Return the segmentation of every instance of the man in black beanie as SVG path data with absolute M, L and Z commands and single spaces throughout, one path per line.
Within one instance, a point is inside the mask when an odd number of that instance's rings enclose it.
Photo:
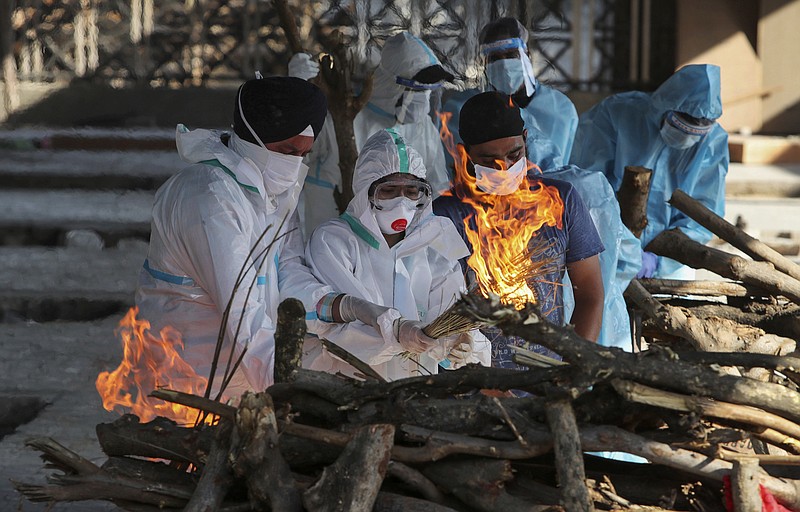
M 568 320 L 574 326 L 576 333 L 589 340 L 596 341 L 601 327 L 604 295 L 598 255 L 604 248 L 587 209 L 577 192 L 569 183 L 536 176 L 538 169 L 526 160 L 526 133 L 519 108 L 504 94 L 492 91 L 473 96 L 465 103 L 460 112 L 459 129 L 463 143 L 461 156 L 466 162 L 456 162 L 456 174 L 451 192 L 434 200 L 434 213 L 451 218 L 470 249 L 474 249 L 466 236 L 465 219 L 469 222 L 471 231 L 477 231 L 475 219 L 476 208 L 501 208 L 510 202 L 501 196 L 529 199 L 532 195 L 523 193 L 545 187 L 556 190 L 564 208 L 560 219 L 553 223 L 544 223 L 533 235 L 548 248 L 539 257 L 550 261 L 550 271 L 534 277 L 528 284 L 533 288 L 540 310 L 553 324 L 562 325 Z M 512 368 L 517 367 L 511 359 L 513 352 L 508 345 L 525 343 L 520 339 L 502 336 L 499 332 L 486 332 L 493 345 L 493 366 Z M 575 309 L 570 319 L 564 319 L 562 283 L 566 269 L 574 291 Z M 554 357 L 559 357 L 540 346 L 535 351 Z M 523 202 L 521 209 L 535 209 L 541 206 L 532 202 L 527 208 Z
M 301 162 L 320 132 L 328 109 L 324 94 L 310 82 L 289 76 L 251 79 L 239 88 L 234 103 L 233 134 L 177 126 L 176 144 L 181 158 L 190 164 L 171 178 L 156 192 L 148 257 L 140 273 L 136 301 L 141 318 L 150 322 L 152 335 L 167 327 L 178 331 L 184 344 L 182 356 L 200 377 L 209 377 L 219 334 L 223 333 L 220 363 L 209 384 L 215 396 L 220 389 L 228 359 L 242 360 L 222 396 L 235 399 L 245 390 L 263 390 L 273 382 L 274 336 L 279 301 L 291 296 L 303 301 L 309 321 L 316 321 L 317 304 L 328 295 L 338 296 L 330 287 L 321 285 L 305 266 L 296 205 L 308 168 Z M 338 309 L 325 309 L 332 321 L 372 321 L 387 308 L 372 308 L 370 304 L 355 304 L 343 316 Z

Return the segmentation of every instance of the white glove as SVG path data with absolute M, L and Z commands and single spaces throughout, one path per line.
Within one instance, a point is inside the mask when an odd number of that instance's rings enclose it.
M 306 53 L 296 53 L 291 58 L 288 64 L 288 74 L 289 76 L 307 80 L 314 78 L 319 74 L 319 63 L 313 60 L 311 56 Z
M 418 354 L 423 353 L 438 345 L 437 340 L 425 335 L 422 329 L 424 324 L 421 322 L 399 319 L 395 321 L 394 328 L 395 335 L 398 342 L 406 351 Z
M 462 341 L 451 350 L 447 358 L 451 363 L 453 369 L 459 368 L 465 366 L 469 361 L 473 353 L 473 344 L 471 336 L 467 332 L 467 338 Z
M 455 369 L 463 366 L 467 364 L 472 356 L 474 351 L 473 339 L 471 333 L 468 332 L 438 339 L 439 345 L 436 350 L 432 350 L 429 354 L 436 359 L 441 360 L 440 365 L 448 369 Z
M 349 295 L 344 295 L 339 302 L 339 314 L 343 322 L 351 322 L 357 320 L 373 327 L 380 332 L 381 328 L 378 320 L 383 314 L 392 309 L 388 307 L 378 305 L 360 298 Z

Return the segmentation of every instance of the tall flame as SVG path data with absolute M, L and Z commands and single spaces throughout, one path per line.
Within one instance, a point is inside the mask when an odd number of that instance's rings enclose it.
M 512 304 L 520 308 L 527 302 L 538 303 L 537 296 L 528 281 L 531 276 L 550 268 L 549 262 L 539 261 L 531 257 L 545 251 L 550 241 L 536 239 L 536 232 L 544 225 L 562 227 L 563 204 L 557 188 L 539 183 L 532 187 L 526 176 L 516 192 L 508 195 L 486 194 L 476 186 L 476 178 L 467 171 L 468 158 L 464 146 L 456 145 L 447 125 L 452 113 L 439 114 L 441 122 L 440 137 L 455 163 L 454 191 L 460 200 L 472 206 L 475 213 L 464 220 L 466 236 L 474 248 L 467 265 L 475 271 L 480 290 L 485 295 L 496 294 L 504 304 Z M 541 172 L 537 165 L 527 161 L 527 170 L 535 169 Z M 502 162 L 501 169 L 506 170 Z
M 194 424 L 198 416 L 198 410 L 147 396 L 151 391 L 161 387 L 197 395 L 203 395 L 207 384 L 207 379 L 197 374 L 192 367 L 181 358 L 179 351 L 184 348 L 180 333 L 171 327 L 164 327 L 157 337 L 150 332 L 150 322 L 137 318 L 138 308 L 134 307 L 128 311 L 115 332 L 123 341 L 123 358 L 117 369 L 111 372 L 101 372 L 96 379 L 96 387 L 102 399 L 104 408 L 109 411 L 122 409 L 137 415 L 143 423 L 161 415 L 180 424 Z M 210 417 L 205 420 L 211 422 Z

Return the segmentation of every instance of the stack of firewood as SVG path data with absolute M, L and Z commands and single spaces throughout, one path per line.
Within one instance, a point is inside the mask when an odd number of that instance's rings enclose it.
M 800 480 L 792 480 L 789 465 L 800 463 L 800 403 L 792 368 L 800 368 L 799 358 L 738 352 L 713 354 L 697 351 L 675 351 L 655 345 L 641 354 L 601 347 L 578 337 L 572 330 L 547 324 L 533 306 L 521 311 L 489 300 L 469 296 L 460 302 L 460 312 L 561 353 L 567 364 L 519 371 L 474 367 L 391 382 L 370 378 L 363 381 L 281 365 L 274 385 L 263 393 L 244 395 L 238 407 L 164 390 L 153 393 L 162 399 L 195 407 L 219 418 L 214 426 L 181 427 L 163 418 L 143 425 L 133 415 L 97 427 L 99 441 L 109 459 L 101 468 L 48 439 L 30 440 L 52 467 L 61 470 L 46 487 L 17 483 L 18 490 L 35 501 L 110 500 L 127 510 L 144 511 L 163 509 L 244 511 L 249 510 L 443 511 L 448 510 L 581 510 L 608 509 L 723 511 L 723 478 L 730 476 L 730 495 L 741 511 L 760 499 L 759 485 L 786 506 L 800 511 Z M 627 452 L 650 460 L 651 464 L 620 462 L 583 454 L 583 452 Z M 758 368 L 772 376 L 771 382 L 752 379 L 729 370 Z M 524 398 L 502 396 L 505 389 L 529 392 Z M 757 447 L 744 454 L 737 447 L 745 442 Z
M 291 299 L 279 307 L 274 385 L 262 393 L 243 395 L 238 407 L 162 389 L 152 393 L 160 399 L 193 407 L 217 419 L 212 425 L 181 426 L 162 418 L 143 424 L 133 415 L 97 427 L 98 440 L 108 459 L 102 468 L 48 439 L 29 440 L 57 473 L 46 486 L 16 483 L 17 489 L 32 501 L 108 500 L 131 512 L 181 508 L 186 511 L 415 511 L 672 510 L 723 511 L 728 501 L 737 512 L 762 509 L 763 499 L 773 499 L 788 509 L 800 511 L 800 451 L 800 358 L 794 356 L 800 283 L 794 269 L 739 232 L 712 226 L 707 219 L 725 223 L 678 191 L 672 204 L 760 262 L 753 261 L 693 243 L 679 232 L 663 233 L 647 249 L 733 280 L 725 283 L 634 281 L 626 294 L 644 321 L 636 332 L 650 341 L 646 350 L 632 353 L 596 345 L 577 336 L 571 328 L 550 325 L 532 305 L 519 311 L 496 300 L 466 295 L 456 306 L 456 313 L 560 353 L 564 364 L 533 359 L 527 372 L 473 366 L 434 375 L 387 382 L 346 353 L 336 352 L 364 374 L 363 381 L 299 368 L 304 329 L 303 306 Z M 632 455 L 648 460 L 645 464 L 616 460 L 598 451 Z M 712 305 L 696 298 L 710 295 L 727 298 Z

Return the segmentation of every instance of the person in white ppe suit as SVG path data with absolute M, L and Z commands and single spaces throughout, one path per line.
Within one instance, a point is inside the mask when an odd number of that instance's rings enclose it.
M 507 17 L 492 21 L 483 28 L 479 37 L 480 47 L 487 84 L 484 90 L 492 90 L 509 95 L 520 109 L 528 134 L 526 144 L 529 159 L 541 167 L 556 167 L 567 163 L 571 152 L 578 124 L 578 116 L 575 106 L 567 96 L 553 88 L 538 81 L 535 76 L 527 45 L 529 32 L 517 19 Z M 462 142 L 458 132 L 460 110 L 467 100 L 482 91 L 476 89 L 470 89 L 451 96 L 444 104 L 443 111 L 451 114 L 448 126 L 456 143 Z M 534 136 L 537 132 L 545 136 L 538 139 Z M 448 163 L 452 166 L 452 158 L 448 158 Z
M 359 322 L 345 324 L 315 323 L 317 336 L 334 342 L 371 366 L 385 378 L 392 380 L 422 374 L 436 373 L 439 362 L 454 368 L 470 361 L 490 366 L 491 346 L 478 330 L 436 340 L 423 335 L 398 339 L 398 335 L 411 327 L 428 324 L 450 306 L 466 288 L 458 259 L 468 255 L 466 246 L 450 221 L 433 215 L 431 204 L 431 188 L 425 179 L 426 169 L 419 154 L 392 128 L 376 133 L 366 141 L 357 161 L 354 178 L 354 198 L 343 215 L 322 225 L 314 231 L 306 248 L 306 259 L 315 277 L 339 291 L 385 306 L 387 310 L 378 328 Z M 312 369 L 354 375 L 354 369 L 327 352 L 318 341 L 306 340 L 304 366 Z
M 453 75 L 445 70 L 431 49 L 419 38 L 405 31 L 387 39 L 381 51 L 380 62 L 373 75 L 373 88 L 369 101 L 354 120 L 354 130 L 357 149 L 360 153 L 370 135 L 383 129 L 393 127 L 421 156 L 427 172 L 428 180 L 435 196 L 449 188 L 449 178 L 445 165 L 445 157 L 438 130 L 430 116 L 430 103 L 431 91 L 439 89 L 445 81 L 453 81 Z
M 301 194 L 298 209 L 306 240 L 314 228 L 326 221 L 339 215 L 336 203 L 334 199 L 334 190 L 341 187 L 341 173 L 339 167 L 339 151 L 331 113 L 327 113 L 321 132 L 317 137 L 310 151 L 304 158 L 304 162 L 309 168 Z M 319 63 L 307 53 L 295 53 L 288 63 L 288 75 L 305 80 L 311 80 L 319 74 Z
M 235 361 L 245 351 L 240 366 L 221 397 L 236 398 L 245 390 L 263 390 L 273 382 L 274 334 L 279 302 L 289 297 L 299 298 L 307 309 L 306 319 L 312 324 L 316 321 L 318 305 L 333 295 L 340 298 L 328 311 L 331 321 L 359 321 L 375 324 L 384 309 L 359 299 L 339 294 L 313 277 L 303 260 L 304 249 L 295 208 L 307 169 L 301 162 L 322 126 L 328 105 L 317 86 L 290 76 L 248 80 L 238 90 L 234 104 L 233 134 L 189 129 L 179 124 L 175 141 L 181 158 L 190 164 L 167 181 L 156 194 L 148 255 L 141 272 L 135 297 L 141 318 L 150 322 L 152 334 L 168 326 L 180 332 L 184 345 L 182 356 L 200 376 L 209 376 L 223 316 L 230 301 L 230 315 L 225 326 L 221 365 L 210 384 L 215 396 L 231 349 Z M 233 295 L 242 268 L 241 285 Z M 417 335 L 420 329 L 411 329 L 409 336 Z

